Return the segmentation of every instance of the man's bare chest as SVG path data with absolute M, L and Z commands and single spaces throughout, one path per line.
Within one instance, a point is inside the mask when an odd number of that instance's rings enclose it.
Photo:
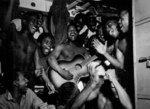
M 68 46 L 66 46 L 62 51 L 60 56 L 59 59 L 60 60 L 65 60 L 69 61 L 73 59 L 76 55 L 82 55 L 82 50 L 81 52 L 80 48 Z

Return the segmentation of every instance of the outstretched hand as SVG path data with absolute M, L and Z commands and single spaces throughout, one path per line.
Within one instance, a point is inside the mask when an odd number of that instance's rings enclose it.
M 108 71 L 107 69 L 106 76 L 110 81 L 115 80 L 117 80 L 117 77 L 114 69 L 109 69 Z
M 93 62 L 88 65 L 88 70 L 90 74 L 90 79 L 92 83 L 92 87 L 95 88 L 101 86 L 103 83 L 103 79 L 99 78 L 98 71 L 99 73 L 99 69 L 97 69 L 97 65 L 98 67 L 100 63 L 98 60 L 97 62 Z
M 107 47 L 107 40 L 105 43 L 105 45 L 104 45 L 99 41 L 96 39 L 94 39 L 93 44 L 94 47 L 97 51 L 98 52 L 103 55 L 106 53 Z

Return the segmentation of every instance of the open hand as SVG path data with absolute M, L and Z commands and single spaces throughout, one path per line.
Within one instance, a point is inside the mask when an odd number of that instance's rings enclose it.
M 94 39 L 93 44 L 94 47 L 97 51 L 98 52 L 103 55 L 106 53 L 107 47 L 107 40 L 105 43 L 105 45 L 104 45 L 99 41 L 96 39 Z
M 17 31 L 21 31 L 22 29 L 22 25 L 21 21 L 22 23 L 21 19 L 14 19 L 10 22 L 14 24 L 15 24 L 16 28 Z

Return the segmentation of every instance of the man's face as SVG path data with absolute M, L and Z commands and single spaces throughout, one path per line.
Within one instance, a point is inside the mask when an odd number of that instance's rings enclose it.
M 35 16 L 31 16 L 30 20 L 29 21 L 28 28 L 30 33 L 34 34 L 37 30 L 38 28 L 37 29 L 38 22 L 37 18 Z
M 97 30 L 99 36 L 103 36 L 103 28 L 101 27 L 100 26 Z
M 75 41 L 77 37 L 78 34 L 76 29 L 75 26 L 70 26 L 68 30 L 68 39 L 72 41 Z
M 83 29 L 84 23 L 84 22 L 82 18 L 79 18 L 76 22 L 76 28 L 78 32 L 81 31 L 82 27 Z
M 120 15 L 120 21 L 119 19 L 120 28 L 123 33 L 126 33 L 128 31 L 129 27 L 129 13 L 126 11 L 122 11 Z
M 23 94 L 25 94 L 27 90 L 28 80 L 22 73 L 19 73 L 18 78 L 19 79 L 15 81 L 17 81 L 19 91 Z
M 115 22 L 111 21 L 107 23 L 106 26 L 106 32 L 111 36 L 114 38 L 117 38 L 119 36 L 119 32 L 117 26 L 117 24 Z
M 47 37 L 43 39 L 42 42 L 42 51 L 44 55 L 48 55 L 50 53 L 52 46 L 52 41 L 50 37 Z
M 88 25 L 88 27 L 92 32 L 96 31 L 96 25 L 97 23 L 95 18 L 94 17 L 90 17 Z

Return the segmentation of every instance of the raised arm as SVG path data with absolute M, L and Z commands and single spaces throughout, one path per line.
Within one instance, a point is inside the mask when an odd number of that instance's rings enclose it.
M 75 101 L 71 107 L 70 109 L 79 109 L 84 105 L 87 100 L 89 96 L 92 92 L 94 89 L 92 86 L 92 82 L 88 83 L 88 84 L 83 90 L 77 97 Z
M 116 47 L 115 46 L 116 51 L 115 55 L 117 55 L 115 57 L 108 53 L 107 50 L 107 41 L 104 46 L 101 42 L 97 41 L 99 40 L 94 40 L 93 44 L 96 50 L 101 54 L 106 57 L 107 60 L 110 61 L 110 62 L 114 67 L 122 69 L 124 68 L 124 56 L 122 52 Z
M 12 15 L 13 15 L 14 8 L 17 8 L 15 6 L 19 4 L 20 3 L 16 3 L 19 2 L 19 0 L 10 0 L 10 2 L 8 8 L 8 9 L 4 18 L 4 29 L 6 29 L 7 28 L 9 24 L 12 19 Z M 18 2 L 16 2 L 16 1 L 17 1 Z
M 81 93 L 79 93 L 79 94 L 76 98 L 74 102 L 71 107 L 71 109 L 80 109 L 83 105 L 84 107 L 85 102 L 93 99 L 97 97 L 98 95 L 97 90 L 97 88 L 99 92 L 99 89 L 103 83 L 103 79 L 102 81 L 97 74 L 98 74 L 98 70 L 96 70 L 96 64 L 95 66 L 95 67 L 94 67 L 90 65 L 89 67 L 88 65 L 88 69 L 90 73 L 90 80 L 87 84 L 85 88 L 83 89 Z
M 132 104 L 128 94 L 127 93 L 124 89 L 120 84 L 116 78 L 115 74 L 115 70 L 109 70 L 107 73 L 108 76 L 110 81 L 112 82 L 116 90 L 120 101 L 123 106 L 127 109 L 132 109 Z

